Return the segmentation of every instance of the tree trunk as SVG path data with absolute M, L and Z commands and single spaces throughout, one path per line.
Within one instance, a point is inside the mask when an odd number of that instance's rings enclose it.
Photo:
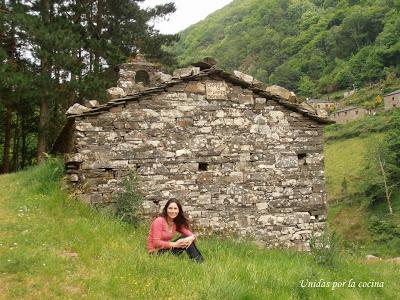
M 15 122 L 14 130 L 13 147 L 11 165 L 10 170 L 14 172 L 18 171 L 19 155 L 19 119 L 18 114 L 17 114 Z
M 37 155 L 37 160 L 39 164 L 43 162 L 45 157 L 44 154 L 47 149 L 47 131 L 49 119 L 49 112 L 48 93 L 45 92 L 43 96 L 40 103 L 39 122 L 38 134 Z M 44 24 L 49 24 L 50 17 L 49 15 L 50 9 L 49 0 L 42 0 L 41 3 L 42 7 L 41 12 L 41 16 Z M 50 80 L 51 76 L 50 72 L 49 65 L 47 58 L 42 58 L 41 63 L 41 71 L 43 78 L 47 78 Z
M 6 112 L 4 130 L 5 135 L 4 138 L 3 158 L 2 165 L 2 173 L 9 173 L 10 169 L 10 147 L 11 143 L 12 125 L 12 111 L 10 107 L 9 106 L 6 108 Z
M 391 196 L 391 192 L 388 187 L 386 174 L 384 167 L 384 162 L 383 162 L 380 154 L 378 154 L 378 159 L 381 173 L 383 177 L 384 182 L 385 192 L 387 202 L 389 211 L 390 214 L 393 215 L 393 211 L 391 202 L 390 198 Z
M 47 148 L 47 130 L 49 118 L 49 109 L 48 100 L 45 98 L 43 98 L 40 104 L 39 125 L 38 139 L 37 152 L 37 157 L 38 163 L 42 163 L 43 162 L 45 157 L 44 154 L 46 152 Z
M 21 169 L 24 169 L 26 164 L 27 147 L 26 140 L 27 131 L 26 128 L 26 122 L 23 118 L 21 121 L 22 125 L 21 123 Z

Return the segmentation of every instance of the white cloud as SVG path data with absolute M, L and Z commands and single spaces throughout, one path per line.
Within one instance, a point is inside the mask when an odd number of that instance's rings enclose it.
M 159 20 L 155 25 L 156 29 L 160 30 L 161 33 L 176 33 L 200 21 L 213 12 L 219 9 L 233 1 L 231 0 L 161 0 L 146 0 L 143 5 L 145 7 L 152 7 L 158 4 L 162 4 L 170 2 L 174 2 L 177 9 L 174 14 L 169 15 L 168 20 Z

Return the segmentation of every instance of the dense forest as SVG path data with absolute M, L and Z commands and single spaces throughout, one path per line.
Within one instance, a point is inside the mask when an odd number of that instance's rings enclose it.
M 42 161 L 44 156 L 50 149 L 66 120 L 65 112 L 70 105 L 77 102 L 81 103 L 93 99 L 104 100 L 105 90 L 115 84 L 117 75 L 115 67 L 126 61 L 128 57 L 134 57 L 139 51 L 149 59 L 169 64 L 174 62 L 173 57 L 162 49 L 160 45 L 169 45 L 176 40 L 176 36 L 159 34 L 150 21 L 167 15 L 175 10 L 174 4 L 170 3 L 145 9 L 140 6 L 141 0 L 93 0 L 89 1 L 75 0 L 0 0 L 0 166 L 0 173 L 15 171 L 33 163 Z
M 230 4 L 209 16 L 204 20 L 190 27 L 183 32 L 180 40 L 173 48 L 182 66 L 207 56 L 216 58 L 220 66 L 228 70 L 237 69 L 250 74 L 262 81 L 281 85 L 295 91 L 303 96 L 314 96 L 318 93 L 328 93 L 339 90 L 361 86 L 388 78 L 400 77 L 400 0 L 235 0 Z

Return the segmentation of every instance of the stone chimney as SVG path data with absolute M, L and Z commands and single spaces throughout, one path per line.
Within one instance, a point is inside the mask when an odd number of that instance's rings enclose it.
M 145 60 L 144 56 L 137 54 L 134 59 L 129 59 L 127 63 L 122 64 L 118 66 L 119 70 L 119 78 L 117 83 L 117 87 L 123 89 L 126 95 L 128 95 L 145 89 L 151 87 L 158 85 L 158 81 L 159 75 L 160 65 L 151 63 Z

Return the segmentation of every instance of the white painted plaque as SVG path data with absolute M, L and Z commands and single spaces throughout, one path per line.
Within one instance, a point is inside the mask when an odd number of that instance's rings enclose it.
M 226 81 L 206 81 L 206 98 L 210 100 L 215 100 L 219 99 L 222 100 L 227 99 L 227 86 L 225 82 Z

